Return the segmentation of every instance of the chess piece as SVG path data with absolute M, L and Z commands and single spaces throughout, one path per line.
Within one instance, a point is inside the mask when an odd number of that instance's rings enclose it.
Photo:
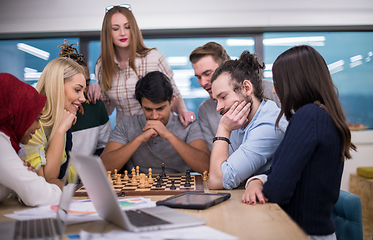
M 175 181 L 175 179 L 171 179 L 171 185 L 170 189 L 172 190 L 176 190 Z
M 125 181 L 129 181 L 128 172 L 126 169 L 125 172 L 124 170 L 125 175 L 123 179 Z
M 207 181 L 208 179 L 208 173 L 209 172 L 205 171 L 203 173 L 203 181 Z
M 111 175 L 111 171 L 107 171 L 109 181 L 112 181 Z
M 162 186 L 162 181 L 161 183 L 162 179 L 159 175 L 157 178 L 157 181 L 156 188 L 161 188 Z
M 186 177 L 186 181 L 184 187 L 191 187 L 190 180 L 190 176 L 188 177 Z
M 186 182 L 190 183 L 190 178 L 191 178 L 190 174 L 190 170 L 188 170 L 190 169 L 186 170 Z
M 162 168 L 162 172 L 161 177 L 163 177 L 161 178 L 166 177 L 165 169 L 165 165 L 163 162 L 161 166 Z
M 145 175 L 140 175 L 142 176 L 138 176 L 140 177 L 140 181 L 139 188 L 145 188 L 146 187 L 145 184 Z
M 154 182 L 152 176 L 152 169 L 150 168 L 149 167 L 148 172 L 149 172 L 148 183 L 151 184 Z
M 117 169 L 114 169 L 114 178 L 117 178 L 118 173 L 117 175 Z
M 117 174 L 117 178 L 116 185 L 121 185 L 122 184 L 121 181 L 121 175 L 119 174 Z
M 186 178 L 189 178 L 190 180 L 190 170 L 188 168 L 186 171 Z
M 132 168 L 132 176 L 131 183 L 133 184 L 137 184 L 136 173 L 135 175 L 135 170 L 136 169 Z
M 139 166 L 136 166 L 136 173 L 137 171 L 136 179 L 138 179 L 139 181 L 140 177 L 140 173 L 139 175 L 140 170 L 139 172 Z
M 144 178 L 145 183 L 144 181 L 145 187 L 149 187 L 148 176 L 147 178 L 146 174 L 142 173 L 142 174 Z

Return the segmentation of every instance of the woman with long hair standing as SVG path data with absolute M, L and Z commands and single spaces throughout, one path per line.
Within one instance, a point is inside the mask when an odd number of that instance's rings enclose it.
M 135 85 L 139 78 L 145 76 L 148 72 L 159 71 L 167 75 L 173 86 L 175 97 L 173 111 L 179 114 L 179 117 L 184 126 L 196 120 L 194 113 L 187 110 L 184 102 L 174 82 L 172 70 L 167 63 L 164 55 L 156 49 L 147 48 L 143 42 L 143 38 L 134 16 L 129 5 L 125 5 L 113 6 L 107 7 L 101 30 L 101 54 L 96 64 L 95 73 L 98 81 L 98 85 L 91 85 L 88 93 L 88 97 L 94 104 L 96 99 L 101 98 L 104 102 L 109 116 L 116 107 L 117 113 L 117 120 L 125 115 L 141 114 L 142 112 L 140 105 L 134 97 Z

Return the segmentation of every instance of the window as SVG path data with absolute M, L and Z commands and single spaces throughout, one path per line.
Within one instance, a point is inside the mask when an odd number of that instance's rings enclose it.
M 369 128 L 373 128 L 373 92 L 373 44 L 373 32 L 314 32 L 310 33 L 263 33 L 264 57 L 264 61 L 266 65 L 264 76 L 271 79 L 272 77 L 271 67 L 278 55 L 293 46 L 305 44 L 313 46 L 324 58 L 329 68 L 333 81 L 339 91 L 339 98 L 348 122 L 363 124 Z
M 307 44 L 313 46 L 326 60 L 334 82 L 339 91 L 339 98 L 347 118 L 347 122 L 363 124 L 371 129 L 373 128 L 373 100 L 373 67 L 372 63 L 373 53 L 373 32 L 277 32 L 259 34 L 254 36 L 263 36 L 263 42 L 254 43 L 256 38 L 252 35 L 244 37 L 178 38 L 144 39 L 146 46 L 151 48 L 155 47 L 163 53 L 174 72 L 174 78 L 188 109 L 197 113 L 199 104 L 209 96 L 199 85 L 189 59 L 189 54 L 193 49 L 210 41 L 215 41 L 224 46 L 231 58 L 238 58 L 245 49 L 251 52 L 263 51 L 263 56 L 266 66 L 264 77 L 272 80 L 271 66 L 278 55 L 295 45 Z M 50 60 L 58 57 L 59 50 L 58 46 L 64 43 L 64 38 L 44 38 L 42 39 L 0 40 L 0 72 L 7 72 L 32 85 L 36 83 L 43 69 Z M 83 38 L 87 42 L 89 57 L 87 62 L 91 75 L 92 83 L 95 83 L 94 68 L 100 53 L 100 40 L 93 41 Z M 67 38 L 67 43 L 72 44 L 80 41 L 80 38 Z M 110 117 L 113 125 L 115 125 L 115 111 Z M 75 46 L 80 52 L 80 46 Z
M 12 74 L 21 80 L 33 85 L 37 82 L 44 68 L 50 60 L 59 57 L 59 50 L 58 46 L 64 43 L 64 38 L 43 38 L 45 39 L 0 40 L 0 72 L 6 72 Z M 67 38 L 67 43 L 71 44 L 79 42 L 79 38 Z M 79 46 L 75 46 L 79 50 Z

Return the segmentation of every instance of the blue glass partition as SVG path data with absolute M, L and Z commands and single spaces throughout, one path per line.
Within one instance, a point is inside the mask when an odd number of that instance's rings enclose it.
M 333 81 L 339 91 L 339 98 L 347 119 L 347 122 L 364 125 L 371 129 L 373 128 L 373 58 L 373 32 L 321 32 L 303 33 L 263 33 L 264 57 L 264 61 L 267 66 L 265 73 L 265 78 L 272 78 L 271 67 L 278 55 L 293 46 L 305 44 L 313 46 L 324 58 L 329 68 Z
M 293 32 L 289 33 L 263 33 L 263 42 L 264 61 L 267 66 L 263 76 L 268 79 L 272 79 L 271 67 L 277 56 L 290 47 L 302 44 L 308 44 L 316 48 L 326 60 L 334 82 L 339 91 L 339 97 L 348 122 L 363 124 L 371 129 L 373 128 L 373 70 L 372 60 L 373 54 L 373 32 Z M 148 39 L 144 40 L 146 45 L 151 48 L 155 47 L 163 53 L 174 72 L 174 79 L 185 101 L 187 108 L 196 113 L 199 105 L 209 95 L 199 86 L 189 59 L 189 54 L 193 49 L 210 41 L 218 42 L 225 47 L 229 55 L 233 58 L 239 57 L 243 50 L 255 51 L 255 39 L 251 37 L 215 37 L 213 38 L 180 38 Z M 0 72 L 7 72 L 32 85 L 36 83 L 46 64 L 51 60 L 58 57 L 59 45 L 63 44 L 65 38 L 46 38 L 42 39 L 0 40 Z M 100 53 L 100 41 L 90 41 L 88 45 L 89 58 L 87 62 L 91 75 L 92 83 L 95 83 L 94 68 Z M 79 42 L 80 38 L 67 38 L 68 44 Z M 115 113 L 111 118 L 115 120 Z M 79 46 L 74 46 L 79 50 Z
M 32 85 L 36 83 L 39 78 L 42 71 L 49 61 L 55 58 L 59 57 L 59 50 L 58 46 L 64 43 L 64 38 L 47 38 L 43 39 L 33 39 L 11 40 L 0 40 L 0 72 L 6 72 L 14 75 L 21 80 L 26 82 Z M 67 38 L 67 43 L 70 44 L 79 42 L 79 38 Z M 79 46 L 75 46 L 79 50 Z

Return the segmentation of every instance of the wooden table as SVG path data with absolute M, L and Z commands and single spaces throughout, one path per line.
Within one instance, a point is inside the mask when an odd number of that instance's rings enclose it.
M 307 236 L 287 214 L 276 204 L 269 203 L 262 205 L 258 204 L 254 206 L 241 203 L 241 197 L 244 191 L 243 189 L 214 191 L 208 189 L 205 184 L 205 192 L 227 192 L 231 193 L 231 199 L 205 210 L 179 210 L 205 220 L 207 226 L 214 228 L 221 231 L 235 236 L 241 239 L 259 239 L 263 240 L 267 239 L 286 240 L 308 240 Z M 109 222 L 102 220 L 103 221 L 89 222 L 80 224 L 70 225 L 66 228 L 66 233 L 76 233 L 82 230 L 93 232 L 106 232 L 119 228 Z M 27 208 L 14 199 L 8 199 L 0 204 L 0 222 L 14 220 L 5 217 L 4 214 L 12 213 L 13 211 L 27 209 Z M 155 201 L 164 199 L 170 196 L 144 196 Z

